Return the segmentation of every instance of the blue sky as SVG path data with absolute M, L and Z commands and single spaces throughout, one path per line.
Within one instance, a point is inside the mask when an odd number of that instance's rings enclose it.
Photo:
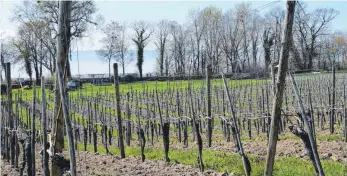
M 154 23 L 162 19 L 175 20 L 179 23 L 183 23 L 187 20 L 188 11 L 193 8 L 203 8 L 212 5 L 225 11 L 226 11 L 242 1 L 198 1 L 174 1 L 168 2 L 150 1 L 96 1 L 96 5 L 99 10 L 98 13 L 105 17 L 105 22 L 112 20 L 131 22 L 137 20 L 145 20 Z M 89 36 L 78 43 L 78 47 L 79 51 L 85 51 L 87 54 L 80 54 L 80 62 L 85 61 L 83 64 L 88 65 L 87 70 L 80 69 L 81 74 L 82 73 L 86 72 L 101 73 L 99 72 L 108 73 L 108 67 L 107 63 L 99 63 L 100 59 L 96 57 L 96 55 L 93 56 L 91 51 L 100 48 L 99 41 L 102 35 L 98 32 L 94 31 L 87 35 Z M 308 10 L 311 11 L 316 8 L 333 8 L 339 11 L 339 14 L 332 23 L 332 29 L 347 32 L 347 25 L 346 21 L 347 13 L 347 1 L 306 1 L 308 6 Z M 3 35 L 14 35 L 16 31 L 16 24 L 13 24 L 9 19 L 11 15 L 11 9 L 21 1 L 1 1 L 0 6 L 0 33 Z M 149 62 L 144 69 L 145 73 L 154 71 L 154 55 L 150 58 L 145 58 L 145 62 Z M 253 9 L 258 8 L 273 1 L 246 1 L 251 3 Z M 260 11 L 264 13 L 273 7 L 279 6 L 285 9 L 286 1 L 282 0 L 281 1 Z M 25 73 L 14 67 L 13 71 L 14 75 L 24 75 Z M 128 68 L 127 72 L 134 72 L 135 67 L 135 63 L 131 63 Z M 155 45 L 151 42 L 146 49 L 149 50 L 155 50 Z M 75 68 L 72 62 L 72 73 L 77 75 L 77 65 Z M 135 49 L 135 48 L 130 41 L 131 49 Z M 74 63 L 77 60 L 73 60 Z

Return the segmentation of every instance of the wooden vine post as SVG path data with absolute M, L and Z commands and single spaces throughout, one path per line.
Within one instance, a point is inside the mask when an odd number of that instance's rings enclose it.
M 212 145 L 212 122 L 213 120 L 211 114 L 211 86 L 210 82 L 211 72 L 211 66 L 209 63 L 206 68 L 206 90 L 207 108 L 207 114 L 208 122 L 207 133 L 208 143 L 208 147 L 211 147 Z
M 126 97 L 126 110 L 127 124 L 126 139 L 127 146 L 130 146 L 131 138 L 131 113 L 129 104 L 130 100 L 129 96 L 130 98 L 129 92 L 127 92 Z
M 31 156 L 32 162 L 31 160 L 32 168 L 32 174 L 33 176 L 37 175 L 34 173 L 36 172 L 35 165 L 36 164 L 35 159 L 35 142 L 36 136 L 35 138 L 36 124 L 35 122 L 36 114 L 36 82 L 34 82 L 33 87 L 33 92 L 32 111 L 31 128 Z
M 270 128 L 269 139 L 267 154 L 266 164 L 264 172 L 264 176 L 272 176 L 277 142 L 278 138 L 278 134 L 279 122 L 281 118 L 281 112 L 283 96 L 284 93 L 286 73 L 288 68 L 288 61 L 291 42 L 292 36 L 292 32 L 294 17 L 295 7 L 296 1 L 287 0 L 287 10 L 286 14 L 285 23 L 282 39 L 282 48 L 281 46 L 279 65 L 277 78 L 275 88 L 275 94 L 273 99 L 273 103 Z
M 160 120 L 162 132 L 163 132 L 162 137 L 163 137 L 163 141 L 164 151 L 165 157 L 164 157 L 166 162 L 169 162 L 170 160 L 168 156 L 169 148 L 169 123 L 166 121 L 168 120 L 167 118 L 165 122 L 163 122 L 161 106 L 159 100 L 159 98 L 157 88 L 159 86 L 156 86 L 156 91 L 155 89 L 156 96 L 156 100 L 159 113 Z M 167 102 L 166 107 L 168 106 L 168 103 Z
M 116 63 L 113 64 L 114 74 L 114 82 L 116 94 L 116 98 L 117 116 L 118 134 L 119 147 L 120 149 L 121 158 L 125 158 L 124 142 L 123 139 L 123 129 L 121 113 L 120 102 L 119 82 L 118 71 L 118 64 Z
M 45 80 L 43 76 L 41 78 L 41 83 L 42 101 L 42 123 L 41 128 L 42 126 L 43 140 L 43 153 L 42 151 L 43 158 L 43 162 L 42 162 L 44 173 L 43 171 L 44 176 L 49 176 L 48 159 L 48 154 L 46 151 L 48 146 L 46 145 L 47 141 L 47 131 L 46 114 L 46 103 L 45 86 Z
M 57 48 L 56 71 L 57 81 L 59 86 L 60 100 L 64 118 L 66 126 L 66 132 L 68 139 L 68 148 L 70 160 L 70 172 L 72 176 L 76 176 L 76 162 L 74 145 L 72 129 L 70 117 L 69 113 L 67 96 L 65 83 L 65 79 L 64 79 L 66 71 L 66 66 L 63 72 L 63 67 L 68 61 L 68 56 L 70 36 L 70 19 L 72 1 L 60 1 L 59 4 L 58 34 L 59 32 L 58 39 Z M 60 128 L 64 128 L 64 126 L 60 126 Z M 63 125 L 58 123 L 57 123 L 57 125 Z M 53 175 L 57 175 L 56 173 L 52 174 Z M 63 133 L 58 135 L 64 135 Z
M 178 123 L 178 140 L 180 144 L 182 142 L 181 131 L 182 122 L 181 113 L 180 101 L 179 96 L 179 92 L 180 91 L 176 90 L 176 101 L 177 107 Z
M 17 131 L 13 131 L 13 134 L 15 138 L 15 163 L 14 161 L 15 168 L 19 168 L 18 162 L 19 158 L 19 146 L 17 132 L 19 128 L 18 129 L 19 125 L 19 117 L 20 119 L 18 109 L 19 107 L 18 94 L 15 94 L 15 100 L 16 104 L 15 109 L 15 130 Z
M 192 96 L 192 90 L 190 81 L 188 81 L 188 93 L 190 98 L 189 100 L 190 106 L 191 116 L 193 123 L 193 128 L 195 132 L 197 137 L 198 149 L 198 163 L 200 171 L 200 172 L 204 172 L 204 166 L 202 156 L 203 144 L 199 128 L 200 128 L 199 123 L 196 119 L 196 117 L 194 109 L 194 102 Z
M 7 124 L 4 125 L 10 128 L 8 129 L 10 130 L 6 129 L 5 132 L 6 130 L 5 139 L 7 143 L 8 136 L 7 131 L 11 134 L 9 140 L 10 138 L 10 155 L 8 155 L 8 150 L 7 151 L 7 159 L 11 158 L 11 165 L 14 165 L 15 157 L 15 139 L 11 132 L 14 128 L 14 126 L 12 114 L 12 93 L 11 74 L 11 65 L 10 63 L 6 63 L 5 67 L 6 67 L 5 69 L 7 85 L 7 99 L 8 103 L 7 110 L 8 111 L 7 122 L 5 121 Z M 8 145 L 6 145 L 4 146 L 8 149 Z
M 333 59 L 332 72 L 332 99 L 330 118 L 330 133 L 333 134 L 334 134 L 335 128 L 334 130 L 335 118 L 335 104 L 336 90 L 335 92 L 336 86 L 336 80 L 335 67 L 336 69 L 335 63 L 335 59 Z
M 306 116 L 305 110 L 301 99 L 300 94 L 298 89 L 294 78 L 292 73 L 290 73 L 290 76 L 295 94 L 296 97 L 301 111 L 302 117 L 307 128 L 309 140 L 310 144 L 314 159 L 313 162 L 316 169 L 317 167 L 318 173 L 316 173 L 320 176 L 324 176 L 325 175 L 320 161 L 317 149 L 317 146 L 315 138 L 313 134 L 312 126 L 309 122 L 307 117 Z
M 236 115 L 233 102 L 230 96 L 228 88 L 224 75 L 222 75 L 224 85 L 224 89 L 228 99 L 230 105 L 230 109 L 232 114 L 232 126 L 231 126 L 233 133 L 235 142 L 240 155 L 241 155 L 243 163 L 246 176 L 250 176 L 251 168 L 250 162 L 248 158 L 244 152 L 241 139 L 240 131 L 241 127 L 237 125 L 237 122 Z M 225 123 L 229 123 L 231 122 L 227 122 Z

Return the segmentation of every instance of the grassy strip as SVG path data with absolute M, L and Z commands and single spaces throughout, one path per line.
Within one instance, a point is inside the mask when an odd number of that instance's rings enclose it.
M 159 91 L 168 89 L 168 85 L 171 88 L 175 87 L 176 88 L 180 88 L 184 89 L 188 87 L 188 82 L 187 80 L 183 80 L 181 81 L 171 81 L 170 80 L 169 85 L 167 81 L 145 81 L 133 83 L 120 84 L 120 92 L 126 92 L 131 90 L 143 91 L 148 88 L 150 90 L 154 90 L 158 86 Z M 85 95 L 90 95 L 99 91 L 100 93 L 105 92 L 114 92 L 115 89 L 113 85 L 103 86 L 97 86 L 90 84 L 83 84 L 84 90 L 80 92 L 83 93 Z M 267 80 L 247 79 L 245 80 L 227 80 L 228 84 L 232 84 L 230 88 L 241 86 L 252 85 L 256 85 L 257 83 L 264 82 L 268 82 L 271 80 Z M 205 80 L 203 79 L 201 80 L 191 80 L 192 86 L 195 88 L 199 88 L 199 87 L 204 85 L 205 84 Z M 223 86 L 222 81 L 222 79 L 212 79 L 211 82 L 211 86 Z M 72 94 L 78 94 L 79 92 L 75 91 L 76 92 Z
M 220 172 L 228 171 L 229 173 L 233 173 L 237 175 L 242 175 L 244 172 L 241 158 L 238 154 L 234 153 L 210 150 L 204 150 L 203 153 L 203 158 L 206 169 L 207 170 L 211 169 Z M 294 157 L 285 157 L 280 159 L 276 160 L 274 170 L 274 175 L 279 176 L 284 176 L 303 175 L 307 176 L 314 175 L 314 169 L 310 161 L 305 160 Z M 185 165 L 190 165 L 197 168 L 197 150 L 189 149 L 190 150 L 180 149 L 170 149 L 169 156 L 172 162 L 177 161 Z M 344 175 L 347 171 L 344 165 L 341 163 L 330 161 L 322 161 L 323 168 L 327 176 L 331 176 Z M 265 162 L 255 155 L 249 155 L 250 160 L 252 169 L 251 175 L 258 176 L 264 175 L 263 173 Z M 149 148 L 145 148 L 146 159 L 151 160 L 163 160 L 164 156 L 164 151 L 161 149 Z M 125 151 L 127 156 L 140 157 L 140 147 L 126 147 Z M 119 149 L 110 147 L 109 150 L 112 154 L 119 155 Z M 105 147 L 98 146 L 98 152 L 104 154 L 106 153 Z M 87 145 L 87 151 L 93 152 L 93 145 Z M 78 143 L 79 150 L 83 150 L 84 146 L 83 143 Z M 65 142 L 65 147 L 67 147 L 67 142 Z
M 317 141 L 342 141 L 342 134 L 327 134 L 323 135 L 317 135 L 316 137 Z M 249 138 L 245 132 L 242 136 L 242 141 L 262 141 L 267 140 L 265 135 L 258 135 L 251 138 L 253 139 L 249 139 Z M 301 141 L 301 139 L 299 137 L 295 136 L 292 134 L 289 133 L 285 135 L 279 135 L 279 140 L 287 140 L 289 139 Z

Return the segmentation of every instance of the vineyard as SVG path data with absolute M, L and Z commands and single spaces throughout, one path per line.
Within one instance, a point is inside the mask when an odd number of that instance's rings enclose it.
M 96 1 L 25 1 L 16 3 L 6 2 L 11 15 L 4 13 L 10 22 L 5 28 L 10 34 L 0 33 L 0 93 L 0 140 L 1 150 L 0 175 L 42 176 L 157 175 L 200 175 L 291 176 L 295 175 L 338 176 L 347 175 L 347 109 L 346 105 L 347 59 L 347 35 L 342 30 L 344 23 L 331 23 L 339 14 L 343 5 L 328 3 L 308 7 L 306 2 L 288 0 L 284 2 L 277 1 L 263 2 L 257 8 L 243 1 L 238 4 L 225 4 L 219 7 L 212 5 L 202 8 L 192 8 L 193 4 L 188 3 L 181 6 L 164 4 L 166 6 L 117 3 L 107 5 Z M 184 21 L 176 21 L 182 13 L 187 6 L 191 7 Z M 94 61 L 92 53 L 107 63 L 107 70 L 104 64 Z M 266 12 L 261 11 L 271 6 L 274 8 Z M 21 78 L 23 70 L 27 79 Z M 120 23 L 123 17 L 131 17 Z M 156 53 L 152 57 L 145 53 Z M 77 68 L 74 63 L 76 52 Z M 203 5 L 198 1 L 196 7 Z
M 82 89 L 68 92 L 68 108 L 72 123 L 75 148 L 78 153 L 77 157 L 80 163 L 76 166 L 82 175 L 89 173 L 85 166 L 89 161 L 83 160 L 84 155 L 80 151 L 90 151 L 87 153 L 105 154 L 109 156 L 120 155 L 118 130 L 119 124 L 117 120 L 118 113 L 121 117 L 122 138 L 125 144 L 125 157 L 136 157 L 136 161 L 161 160 L 173 164 L 184 164 L 205 171 L 242 175 L 245 171 L 243 161 L 244 156 L 248 162 L 251 175 L 262 175 L 268 143 L 272 102 L 273 104 L 273 86 L 271 80 L 232 80 L 226 79 L 225 84 L 221 78 L 205 80 L 152 82 L 143 82 L 124 84 L 120 84 L 119 97 L 120 103 L 118 104 L 114 85 L 104 86 L 96 86 L 89 84 L 85 84 Z M 346 73 L 341 73 L 336 75 L 334 86 L 331 74 L 296 75 L 295 79 L 303 105 L 317 143 L 318 152 L 326 175 L 346 175 L 347 150 L 346 146 L 347 134 L 347 112 L 345 107 L 346 93 Z M 299 135 L 295 129 L 303 129 L 304 125 L 303 115 L 290 80 L 287 78 L 279 128 L 279 139 L 277 148 L 274 175 L 314 175 L 314 168 L 310 162 L 310 151 L 306 152 L 307 139 Z M 49 132 L 53 128 L 54 91 L 45 90 L 46 95 L 42 97 L 42 90 L 37 86 L 34 90 L 13 90 L 12 106 L 16 130 L 35 130 L 36 148 L 42 145 L 42 115 L 44 109 L 46 117 L 46 125 Z M 6 98 L 2 97 L 2 112 L 7 112 L 8 108 Z M 2 120 L 9 113 L 2 113 Z M 43 103 L 43 97 L 47 103 L 45 109 Z M 11 131 L 1 129 L 9 135 Z M 38 151 L 35 157 L 39 159 Z M 295 162 L 295 169 L 291 168 Z M 111 172 L 105 170 L 103 174 Z M 35 167 L 40 170 L 40 166 Z

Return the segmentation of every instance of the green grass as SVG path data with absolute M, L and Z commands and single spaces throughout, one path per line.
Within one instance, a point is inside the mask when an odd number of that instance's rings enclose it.
M 186 89 L 188 86 L 188 81 L 184 80 L 180 81 L 169 81 L 171 82 L 163 81 L 157 81 L 159 82 L 151 81 L 145 81 L 133 83 L 128 83 L 120 84 L 120 92 L 123 93 L 130 92 L 131 90 L 138 91 L 142 91 L 146 89 L 151 90 L 155 90 L 157 86 L 159 92 L 164 90 L 171 89 L 181 89 L 179 88 Z M 75 96 L 81 93 L 82 95 L 89 96 L 98 92 L 102 94 L 106 92 L 111 93 L 115 93 L 115 89 L 114 85 L 101 86 L 93 85 L 88 83 L 84 84 L 82 89 L 69 92 L 71 95 Z M 247 80 L 232 80 L 226 79 L 229 87 L 242 87 L 248 85 L 253 85 L 261 83 L 269 82 L 269 80 L 245 79 Z M 195 89 L 205 85 L 205 79 L 201 80 L 191 80 L 192 86 Z M 22 89 L 17 90 L 13 90 L 13 93 L 17 93 L 18 90 L 22 90 L 23 94 L 27 98 L 32 99 L 33 89 L 26 90 Z M 212 91 L 214 91 L 213 87 L 216 86 L 222 87 L 223 85 L 224 87 L 222 79 L 212 79 L 211 82 Z M 36 86 L 37 94 L 38 96 L 40 91 L 40 87 Z M 47 88 L 46 90 L 46 95 L 50 92 Z
M 205 166 L 205 170 L 211 169 L 220 172 L 228 171 L 229 173 L 233 173 L 237 175 L 241 175 L 244 173 L 242 161 L 241 157 L 235 153 L 226 152 L 211 150 L 203 150 L 203 161 Z M 307 176 L 314 175 L 314 169 L 310 161 L 305 160 L 294 157 L 284 157 L 276 160 L 273 175 L 278 176 L 284 176 L 303 175 Z M 183 164 L 197 167 L 197 149 L 170 149 L 169 153 L 169 157 L 172 163 L 175 160 Z M 338 176 L 346 174 L 346 167 L 341 163 L 329 161 L 322 161 L 323 168 L 327 176 Z M 255 155 L 249 155 L 252 169 L 251 175 L 258 176 L 262 176 L 265 164 L 265 160 L 259 160 L 259 157 Z M 164 152 L 163 149 L 149 148 L 145 148 L 146 159 L 151 160 L 163 160 L 164 156 Z M 126 147 L 125 150 L 126 157 L 132 156 L 135 157 L 140 157 L 140 147 Z M 111 154 L 119 155 L 120 153 L 118 148 L 111 148 L 109 150 Z M 97 149 L 99 153 L 105 154 L 106 152 L 105 148 L 98 145 Z M 93 146 L 88 144 L 86 149 L 92 153 L 94 150 Z M 78 143 L 79 151 L 84 149 L 83 143 Z M 65 145 L 67 148 L 67 143 L 65 140 Z

